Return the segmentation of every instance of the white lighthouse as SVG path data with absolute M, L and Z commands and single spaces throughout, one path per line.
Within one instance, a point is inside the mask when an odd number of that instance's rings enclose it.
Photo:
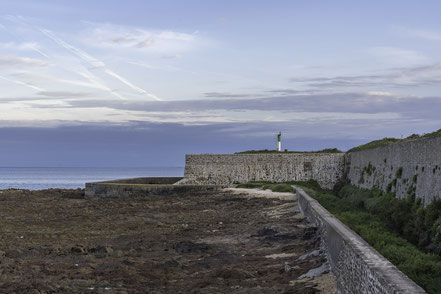
M 277 133 L 277 151 L 281 152 L 282 151 L 281 142 L 281 133 L 280 131 L 278 135 Z

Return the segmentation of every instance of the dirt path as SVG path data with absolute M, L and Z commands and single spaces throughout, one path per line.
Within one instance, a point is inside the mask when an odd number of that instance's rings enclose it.
M 146 198 L 115 198 L 84 200 L 81 191 L 64 190 L 29 191 L 15 190 L 5 190 L 0 192 L 0 293 L 320 293 L 335 293 L 335 287 L 331 274 L 325 274 L 312 278 L 298 278 L 315 268 L 321 267 L 325 261 L 319 250 L 316 232 L 299 213 L 293 194 L 277 193 L 267 194 L 237 190 L 229 190 L 209 195 L 182 195 Z

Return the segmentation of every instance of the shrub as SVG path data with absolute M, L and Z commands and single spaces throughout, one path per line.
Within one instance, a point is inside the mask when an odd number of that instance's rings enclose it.
M 411 193 L 406 199 L 398 199 L 391 193 L 384 193 L 379 190 L 373 190 L 361 189 L 347 184 L 336 194 L 322 189 L 316 190 L 309 184 L 305 184 L 309 193 L 327 209 L 343 222 L 356 232 L 384 256 L 429 293 L 441 293 L 441 200 L 433 200 L 425 209 L 421 203 L 421 199 L 415 197 L 414 188 L 409 188 Z

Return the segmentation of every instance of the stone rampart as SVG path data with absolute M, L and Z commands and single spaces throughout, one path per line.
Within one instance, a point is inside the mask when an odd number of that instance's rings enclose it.
M 337 283 L 340 293 L 355 293 L 378 294 L 401 293 L 415 294 L 426 293 L 422 288 L 417 285 L 380 254 L 359 236 L 333 216 L 315 200 L 308 195 L 300 188 L 293 186 L 296 191 L 299 203 L 299 207 L 303 215 L 307 217 L 309 221 L 317 226 L 321 235 L 322 245 L 326 251 L 331 268 L 331 270 L 336 278 Z
M 198 194 L 199 193 L 208 193 L 213 192 L 222 188 L 221 186 L 207 185 L 174 185 L 183 178 L 142 178 L 126 179 L 100 182 L 86 183 L 85 188 L 85 195 L 87 198 L 94 197 L 128 197 L 132 196 L 139 197 L 149 197 L 161 195 L 182 195 L 186 193 Z
M 384 191 L 395 192 L 397 197 L 404 198 L 414 193 L 416 197 L 421 198 L 426 205 L 435 198 L 441 199 L 441 137 L 428 138 L 401 142 L 378 148 L 348 153 L 346 160 L 347 179 L 354 185 L 362 188 L 371 189 L 376 187 Z
M 183 183 L 196 184 L 231 185 L 235 183 L 243 183 L 253 181 L 268 181 L 275 182 L 316 180 L 323 188 L 331 189 L 338 183 L 344 179 L 344 153 L 277 153 L 270 153 L 268 154 L 212 154 L 186 155 L 186 160 Z

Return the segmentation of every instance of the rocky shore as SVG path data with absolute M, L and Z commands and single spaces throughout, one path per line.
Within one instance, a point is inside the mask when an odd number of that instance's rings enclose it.
M 255 192 L 235 189 L 208 195 L 180 195 L 145 198 L 108 198 L 84 199 L 84 190 L 52 190 L 37 191 L 19 190 L 0 190 L 0 293 L 335 293 L 335 282 L 327 269 L 315 230 L 299 212 L 293 194 Z

